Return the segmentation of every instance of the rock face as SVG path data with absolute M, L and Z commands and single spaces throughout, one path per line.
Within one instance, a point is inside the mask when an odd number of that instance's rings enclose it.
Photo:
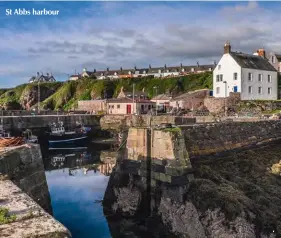
M 38 103 L 38 86 L 35 85 L 31 87 L 27 87 L 23 92 L 20 99 L 21 105 L 23 109 L 30 110 L 30 108 L 34 105 Z M 40 86 L 40 102 L 43 101 L 54 93 L 56 91 L 44 86 Z
M 150 158 L 151 152 L 156 153 L 153 148 L 149 151 L 145 150 L 145 142 L 133 140 L 128 136 L 127 148 L 123 148 L 117 159 L 117 164 L 111 176 L 103 201 L 105 214 L 110 215 L 107 219 L 112 233 L 124 237 L 164 237 L 197 238 L 239 238 L 243 237 L 252 238 L 274 238 L 281 237 L 281 191 L 280 176 L 272 173 L 272 166 L 279 163 L 281 155 L 281 145 L 272 143 L 262 147 L 244 151 L 227 153 L 223 157 L 213 156 L 198 158 L 191 162 L 193 169 L 193 178 L 190 173 L 180 173 L 179 169 L 174 170 L 170 176 L 167 164 L 171 163 L 172 157 L 164 159 Z M 172 146 L 179 153 L 174 154 L 176 159 L 184 155 L 180 138 L 178 138 Z M 184 180 L 180 178 L 174 179 L 179 174 L 185 175 L 188 179 Z M 160 149 L 159 142 L 152 141 Z M 162 141 L 168 138 L 161 134 Z M 146 134 L 144 141 L 149 141 Z M 164 152 L 158 156 L 163 158 Z M 147 156 L 139 156 L 147 152 Z M 159 132 L 155 135 L 160 138 Z M 138 146 L 136 150 L 131 149 Z M 142 133 L 138 133 L 135 138 Z

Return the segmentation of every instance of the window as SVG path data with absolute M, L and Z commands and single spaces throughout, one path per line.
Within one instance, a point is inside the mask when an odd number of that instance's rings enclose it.
M 219 75 L 216 75 L 216 82 L 219 82 Z
M 212 68 L 209 68 L 209 71 L 212 71 Z
M 251 94 L 252 94 L 252 86 L 249 86 L 248 89 L 248 93 Z
M 217 87 L 216 90 L 216 94 L 220 94 L 220 87 Z
M 262 87 L 258 87 L 258 94 L 262 94 Z
M 237 80 L 238 75 L 236 74 L 238 73 L 234 73 L 233 75 L 233 79 L 236 80 Z
M 275 63 L 275 57 L 273 55 L 271 58 L 272 63 Z
M 248 73 L 248 80 L 251 81 L 252 81 L 253 78 L 252 73 Z
M 120 105 L 117 105 L 117 109 L 120 109 Z
M 218 70 L 222 69 L 221 68 L 221 65 L 218 65 Z
M 272 78 L 271 75 L 268 75 L 268 82 L 272 83 L 270 82 L 272 82 Z
M 220 81 L 223 81 L 223 75 L 221 73 L 220 77 Z
M 272 88 L 270 86 L 268 89 L 268 94 L 272 94 Z
M 112 109 L 114 109 L 114 105 L 112 105 Z
M 262 82 L 262 74 L 258 74 L 258 81 L 261 82 Z

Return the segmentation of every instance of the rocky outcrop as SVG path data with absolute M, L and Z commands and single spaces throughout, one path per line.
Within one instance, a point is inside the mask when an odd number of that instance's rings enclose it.
M 21 96 L 20 101 L 22 108 L 28 110 L 34 105 L 38 103 L 38 87 L 37 85 L 33 85 L 35 86 L 27 87 L 26 87 Z M 55 90 L 54 90 L 42 85 L 42 86 L 39 87 L 40 89 L 40 102 L 43 101 L 55 92 Z

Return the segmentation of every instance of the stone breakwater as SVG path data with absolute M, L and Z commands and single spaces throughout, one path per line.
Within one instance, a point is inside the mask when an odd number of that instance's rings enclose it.
M 0 151 L 0 171 L 1 175 L 0 184 L 0 207 L 9 209 L 10 213 L 16 215 L 16 220 L 12 223 L 0 225 L 1 236 L 3 234 L 7 237 L 46 237 L 71 237 L 71 236 L 68 230 L 51 216 L 52 212 L 50 196 L 45 175 L 41 152 L 39 145 L 24 145 L 16 147 L 5 148 Z
M 197 124 L 190 126 L 182 127 L 182 132 L 184 137 L 186 148 L 188 152 L 190 157 L 202 156 L 211 154 L 220 153 L 226 151 L 258 145 L 266 143 L 272 141 L 281 139 L 281 120 L 271 120 L 269 121 L 243 122 L 229 122 L 210 124 Z
M 152 237 L 175 237 L 206 238 L 221 237 L 238 238 L 242 237 L 255 238 L 275 238 L 280 237 L 281 229 L 277 228 L 279 223 L 279 216 L 273 216 L 271 212 L 265 214 L 265 197 L 274 196 L 275 201 L 279 203 L 280 198 L 273 192 L 265 189 L 265 187 L 276 186 L 277 191 L 279 191 L 278 179 L 269 174 L 267 168 L 273 162 L 269 161 L 266 168 L 255 166 L 253 161 L 242 153 L 238 151 L 233 158 L 229 155 L 221 160 L 211 155 L 230 150 L 263 144 L 270 141 L 280 139 L 281 133 L 281 124 L 278 120 L 246 123 L 242 122 L 189 126 L 184 127 L 180 130 L 174 128 L 161 130 L 142 128 L 130 128 L 123 140 L 127 140 L 126 146 L 120 150 L 117 159 L 117 163 L 110 178 L 103 202 L 104 209 L 111 230 L 114 235 L 121 235 L 120 230 L 130 232 L 136 236 L 140 234 Z M 211 165 L 200 165 L 200 158 L 210 155 Z M 213 172 L 212 168 L 216 163 L 221 164 L 221 168 Z M 234 174 L 221 172 L 222 168 L 226 170 L 229 166 Z M 258 181 L 263 177 L 267 178 L 268 186 L 264 185 L 266 181 Z M 114 223 L 115 217 L 121 217 L 119 224 Z M 249 178 L 247 168 L 254 170 Z M 191 161 L 191 156 L 196 159 Z M 234 173 L 238 174 L 237 180 Z M 259 193 L 253 197 L 253 193 Z

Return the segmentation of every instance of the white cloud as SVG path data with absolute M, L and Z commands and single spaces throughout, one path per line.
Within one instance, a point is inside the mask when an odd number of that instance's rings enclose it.
M 181 63 L 194 64 L 198 61 L 202 63 L 211 63 L 221 56 L 223 44 L 226 40 L 230 40 L 234 49 L 251 53 L 261 46 L 273 50 L 281 52 L 281 34 L 279 30 L 279 23 L 281 19 L 278 9 L 264 9 L 255 2 L 235 4 L 231 7 L 211 8 L 209 11 L 207 7 L 196 8 L 188 3 L 152 3 L 148 4 L 144 2 L 130 4 L 105 2 L 100 8 L 89 8 L 81 12 L 80 16 L 75 15 L 67 20 L 61 20 L 39 21 L 25 24 L 25 29 L 16 29 L 12 26 L 0 29 L 2 33 L 0 40 L 0 52 L 2 56 L 0 60 L 0 77 L 10 73 L 19 77 L 31 75 L 38 71 L 50 70 L 55 74 L 65 75 L 73 73 L 75 68 L 80 71 L 83 67 L 90 69 L 120 68 L 120 65 L 124 68 L 136 65 L 142 67 L 150 65 L 155 66 L 167 64 L 172 65 Z

